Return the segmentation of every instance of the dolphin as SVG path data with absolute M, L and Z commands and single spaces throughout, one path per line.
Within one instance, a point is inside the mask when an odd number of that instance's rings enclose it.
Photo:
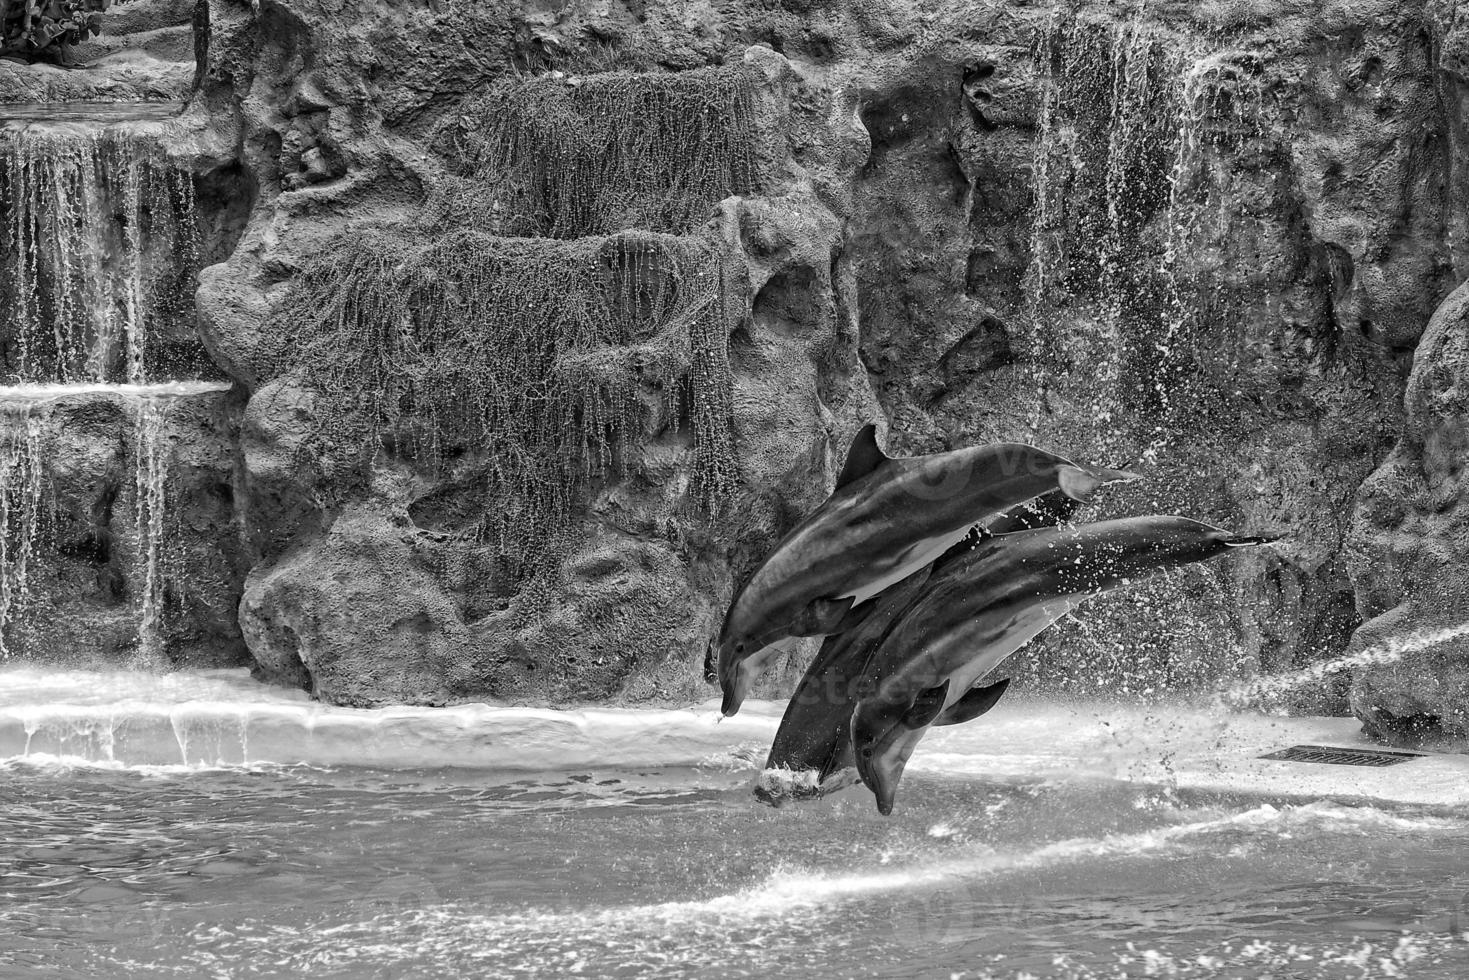
M 737 712 L 756 676 L 772 655 L 796 638 L 827 635 L 844 630 L 843 620 L 858 606 L 932 562 L 984 518 L 1056 489 L 1075 500 L 1087 500 L 1099 486 L 1139 478 L 1131 472 L 1079 464 L 1029 445 L 1006 443 L 907 458 L 889 458 L 877 445 L 874 425 L 868 424 L 857 434 L 831 496 L 781 540 L 735 596 L 718 637 L 717 673 L 723 692 L 722 712 L 726 717 Z
M 975 528 L 937 560 L 890 587 L 854 611 L 842 632 L 828 636 L 788 704 L 754 793 L 765 802 L 778 806 L 793 796 L 827 794 L 857 781 L 850 738 L 850 719 L 855 701 L 871 693 L 859 687 L 873 654 L 896 620 L 937 580 L 961 558 L 991 535 L 1050 526 L 1069 521 L 1082 504 L 1059 489 L 1013 508 L 989 521 L 983 529 Z M 1006 679 L 986 689 L 993 698 L 983 710 L 997 702 L 1009 683 Z M 955 723 L 960 711 L 938 718 L 936 725 Z
M 890 815 L 905 763 L 927 729 L 943 717 L 965 719 L 993 704 L 992 694 L 973 686 L 1016 650 L 1088 598 L 1154 572 L 1216 557 L 1233 548 L 1265 544 L 1278 538 L 1270 535 L 1238 536 L 1217 527 L 1180 517 L 1146 516 L 1068 527 L 1045 528 L 993 536 L 962 556 L 913 603 L 887 633 L 872 658 L 864 684 L 871 693 L 858 701 L 850 717 L 851 741 L 859 777 L 874 793 L 880 813 Z

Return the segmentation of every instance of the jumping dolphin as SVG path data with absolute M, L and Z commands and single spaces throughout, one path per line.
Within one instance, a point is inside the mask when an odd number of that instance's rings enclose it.
M 995 536 L 959 558 L 890 629 L 872 659 L 864 682 L 873 693 L 859 700 L 851 716 L 851 739 L 860 778 L 874 793 L 880 813 L 890 814 L 904 767 L 919 739 L 943 715 L 953 716 L 994 703 L 990 695 L 970 690 L 1004 659 L 1086 599 L 1159 570 L 1206 560 L 1233 548 L 1264 544 L 1277 538 L 1269 536 L 1237 536 L 1217 527 L 1180 517 L 1148 516 L 1070 527 L 1048 528 Z
M 1009 510 L 988 522 L 982 530 L 977 528 L 930 565 L 895 584 L 853 611 L 854 621 L 844 623 L 844 630 L 827 638 L 789 702 L 769 752 L 756 796 L 776 805 L 795 795 L 823 795 L 857 781 L 850 738 L 850 720 L 855 701 L 872 692 L 859 689 L 873 654 L 892 625 L 914 601 L 962 557 L 991 535 L 1050 526 L 1069 521 L 1082 504 L 1058 489 Z M 1004 691 L 1008 680 L 990 686 L 991 707 Z M 956 723 L 957 714 L 942 716 L 935 725 Z
M 832 495 L 780 542 L 739 591 L 726 615 L 718 641 L 718 674 L 723 692 L 722 714 L 736 713 L 756 676 L 781 640 L 836 633 L 851 610 L 934 560 L 984 518 L 1058 488 L 1071 498 L 1086 501 L 1099 485 L 1139 478 L 1130 472 L 1078 464 L 1028 445 L 1006 443 L 909 458 L 890 458 L 877 446 L 874 425 L 858 432 Z

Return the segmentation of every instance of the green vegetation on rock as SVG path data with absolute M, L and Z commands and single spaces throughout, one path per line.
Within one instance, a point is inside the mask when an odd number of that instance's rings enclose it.
M 467 170 L 493 186 L 505 233 L 570 238 L 636 228 L 681 234 L 705 222 L 717 202 L 732 195 L 748 195 L 756 189 L 757 132 L 752 79 L 739 65 L 665 74 L 606 73 L 578 78 L 552 73 L 497 86 L 462 112 L 456 137 Z
M 112 0 L 0 0 L 0 54 L 35 54 L 58 44 L 74 44 L 100 32 L 103 12 L 110 7 Z
M 689 418 L 698 459 L 693 491 L 707 506 L 717 504 L 734 485 L 724 272 L 717 252 L 700 240 L 637 232 L 569 241 L 503 238 L 470 231 L 453 232 L 422 243 L 399 231 L 358 231 L 341 236 L 296 280 L 287 298 L 276 372 L 299 371 L 316 396 L 319 431 L 328 451 L 364 459 L 384 447 L 439 475 L 450 471 L 476 489 L 478 522 L 467 532 L 522 562 L 521 574 L 532 574 L 571 534 L 573 510 L 595 477 L 629 468 L 621 449 Z

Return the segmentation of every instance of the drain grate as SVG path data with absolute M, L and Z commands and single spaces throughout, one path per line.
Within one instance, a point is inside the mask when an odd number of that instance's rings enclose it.
M 1386 767 L 1425 757 L 1424 753 L 1405 752 L 1310 745 L 1298 745 L 1261 756 L 1260 759 L 1325 764 L 1377 767 Z

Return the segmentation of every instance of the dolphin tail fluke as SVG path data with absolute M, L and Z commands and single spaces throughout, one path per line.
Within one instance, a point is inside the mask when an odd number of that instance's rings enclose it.
M 1060 466 L 1058 481 L 1060 488 L 1068 497 L 1081 502 L 1090 501 L 1097 488 L 1108 484 L 1120 482 L 1130 482 L 1141 479 L 1141 475 L 1125 470 L 1120 470 L 1104 467 L 1082 466 L 1067 464 Z

